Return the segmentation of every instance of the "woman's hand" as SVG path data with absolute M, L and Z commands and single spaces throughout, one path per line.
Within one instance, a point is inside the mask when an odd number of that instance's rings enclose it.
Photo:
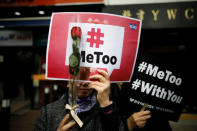
M 77 122 L 73 121 L 67 122 L 69 118 L 69 114 L 67 114 L 62 120 L 59 125 L 57 131 L 70 131 L 72 128 L 76 123 Z
M 142 111 L 135 113 L 132 114 L 127 120 L 129 131 L 131 131 L 136 127 L 140 128 L 144 127 L 148 119 L 151 118 L 150 111 L 146 110 L 147 111 Z
M 89 84 L 89 88 L 94 89 L 97 91 L 97 99 L 100 105 L 100 107 L 105 107 L 113 103 L 109 100 L 110 88 L 110 82 L 108 73 L 102 70 L 98 70 L 99 74 L 94 75 L 89 77 L 90 80 L 97 80 L 95 81 L 94 81 Z

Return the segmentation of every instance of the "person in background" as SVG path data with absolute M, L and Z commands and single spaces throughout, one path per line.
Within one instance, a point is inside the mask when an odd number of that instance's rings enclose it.
M 115 102 L 110 100 L 109 96 L 110 92 L 110 83 L 109 76 L 106 72 L 102 70 L 98 70 L 99 74 L 96 74 L 89 77 L 90 80 L 95 80 L 89 83 L 85 82 L 76 82 L 76 84 L 73 88 L 78 88 L 77 94 L 78 98 L 77 97 L 76 102 L 79 106 L 79 107 L 75 109 L 75 112 L 82 121 L 83 122 L 83 126 L 81 128 L 77 125 L 75 121 L 72 120 L 70 115 L 69 114 L 70 110 L 65 110 L 65 106 L 66 104 L 70 104 L 71 106 L 71 96 L 67 93 L 66 93 L 57 101 L 53 103 L 49 104 L 41 109 L 41 113 L 36 122 L 34 130 L 36 131 L 40 130 L 55 131 L 55 130 L 60 131 L 70 131 L 68 130 L 76 131 L 80 130 L 81 131 L 124 131 L 126 130 L 120 117 L 116 109 Z M 70 88 L 70 84 L 68 84 L 69 89 Z M 96 95 L 94 91 L 94 89 L 96 91 Z

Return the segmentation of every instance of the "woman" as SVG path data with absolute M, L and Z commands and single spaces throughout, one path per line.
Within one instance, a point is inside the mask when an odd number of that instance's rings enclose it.
M 78 88 L 77 95 L 78 97 L 76 101 L 79 106 L 79 108 L 75 109 L 75 112 L 82 121 L 83 122 L 83 126 L 81 128 L 77 125 L 75 121 L 71 120 L 70 122 L 70 119 L 69 110 L 65 110 L 65 105 L 67 104 L 71 104 L 71 97 L 67 94 L 66 94 L 59 100 L 42 108 L 41 113 L 39 117 L 36 122 L 35 129 L 35 130 L 66 131 L 72 130 L 73 131 L 79 131 L 77 130 L 84 131 L 121 131 L 125 130 L 122 122 L 118 114 L 116 108 L 115 110 L 114 102 L 109 99 L 110 87 L 110 83 L 109 76 L 106 72 L 102 70 L 98 70 L 99 74 L 96 74 L 89 77 L 90 80 L 95 80 L 92 82 L 88 83 L 82 82 L 78 82 L 74 85 L 74 91 L 76 91 L 75 89 Z M 94 90 L 96 91 L 96 95 L 95 96 Z M 70 88 L 70 84 L 68 84 L 69 89 Z

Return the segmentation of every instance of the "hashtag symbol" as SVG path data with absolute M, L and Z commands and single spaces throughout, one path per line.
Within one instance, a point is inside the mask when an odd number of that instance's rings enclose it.
M 133 81 L 132 85 L 132 89 L 136 89 L 135 90 L 140 87 L 141 83 L 141 80 L 135 79 L 137 80 Z
M 87 38 L 87 42 L 91 43 L 90 44 L 90 47 L 93 47 L 94 43 L 96 46 L 96 48 L 99 48 L 99 45 L 103 45 L 104 42 L 101 40 L 99 39 L 102 37 L 104 37 L 104 33 L 101 33 L 101 29 L 98 28 L 96 33 L 95 31 L 95 28 L 92 28 L 91 31 L 88 31 L 88 36 L 89 34 L 90 38 Z
M 147 67 L 147 63 L 145 62 L 141 62 L 143 63 L 139 64 L 138 69 L 139 72 L 144 72 L 142 71 L 146 70 Z

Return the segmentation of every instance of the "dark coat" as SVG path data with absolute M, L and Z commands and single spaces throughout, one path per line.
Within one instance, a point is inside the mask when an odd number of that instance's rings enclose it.
M 83 122 L 84 124 L 82 128 L 78 128 L 80 127 L 76 124 L 72 130 L 73 131 L 124 131 L 125 129 L 124 125 L 117 112 L 114 108 L 113 104 L 109 106 L 101 109 L 97 103 L 90 111 L 85 112 L 78 114 L 78 115 Z M 47 105 L 47 106 L 42 107 L 40 115 L 37 120 L 35 126 L 34 130 L 37 131 L 56 131 L 58 127 L 58 126 L 61 121 L 69 111 L 67 110 L 65 110 L 65 105 L 67 102 L 67 98 L 65 94 L 62 98 L 55 102 Z

